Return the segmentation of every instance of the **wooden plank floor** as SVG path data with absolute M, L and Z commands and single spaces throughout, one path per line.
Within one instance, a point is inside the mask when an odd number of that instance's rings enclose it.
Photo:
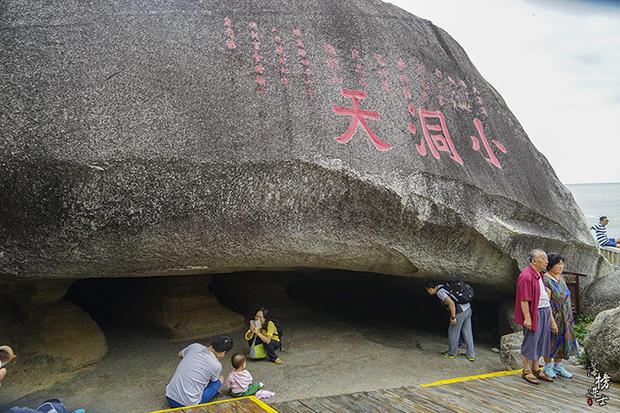
M 243 398 L 222 400 L 197 406 L 163 410 L 150 413 L 274 413 L 278 413 L 276 411 L 254 397 L 245 397 Z
M 595 403 L 592 407 L 588 406 L 585 395 L 594 382 L 593 378 L 587 377 L 583 369 L 573 369 L 574 379 L 558 379 L 553 383 L 542 383 L 537 386 L 526 383 L 517 375 L 479 379 L 429 387 L 416 386 L 300 400 L 277 403 L 272 406 L 280 413 L 402 413 L 421 412 L 425 413 L 450 412 L 468 413 L 481 412 L 499 412 L 503 413 L 542 412 L 620 412 L 620 385 L 612 383 L 608 390 L 602 392 L 609 397 L 608 406 L 600 407 Z

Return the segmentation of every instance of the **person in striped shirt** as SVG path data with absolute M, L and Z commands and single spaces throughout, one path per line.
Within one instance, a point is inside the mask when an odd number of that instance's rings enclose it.
M 600 246 L 609 246 L 616 247 L 620 246 L 620 242 L 617 241 L 617 238 L 609 238 L 607 235 L 607 231 L 606 226 L 609 222 L 609 220 L 605 215 L 599 218 L 599 223 L 592 226 L 591 229 L 595 231 L 595 236 Z

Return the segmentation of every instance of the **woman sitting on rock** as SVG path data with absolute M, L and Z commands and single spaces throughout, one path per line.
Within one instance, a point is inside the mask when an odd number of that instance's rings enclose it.
M 565 258 L 558 254 L 549 254 L 548 258 L 547 273 L 544 274 L 543 280 L 545 287 L 551 291 L 550 300 L 553 316 L 556 321 L 558 329 L 558 334 L 552 334 L 551 340 L 550 357 L 544 357 L 545 362 L 544 373 L 549 377 L 554 378 L 558 375 L 566 378 L 571 378 L 572 374 L 565 369 L 561 362 L 567 359 L 571 356 L 578 356 L 579 354 L 573 323 L 573 313 L 571 303 L 571 294 L 562 274 L 564 268 Z
M 259 359 L 267 357 L 272 362 L 278 365 L 282 364 L 282 360 L 276 355 L 276 350 L 281 350 L 280 336 L 275 324 L 270 318 L 269 310 L 265 308 L 260 308 L 256 313 L 254 320 L 250 320 L 250 329 L 246 332 L 245 337 L 250 347 L 250 352 L 249 357 L 253 359 Z

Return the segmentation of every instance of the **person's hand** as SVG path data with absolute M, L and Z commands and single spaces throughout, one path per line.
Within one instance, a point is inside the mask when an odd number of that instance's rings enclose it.
M 454 326 L 455 324 L 456 326 L 457 322 L 456 318 L 451 318 L 450 321 L 450 325 Z
M 532 322 L 530 318 L 526 318 L 523 323 L 523 325 L 526 329 L 531 330 L 532 328 Z
M 551 332 L 555 335 L 559 334 L 558 333 L 558 328 L 557 323 L 553 320 L 552 319 L 551 328 Z

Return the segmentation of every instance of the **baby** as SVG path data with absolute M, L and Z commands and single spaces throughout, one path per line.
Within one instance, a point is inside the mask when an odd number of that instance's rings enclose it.
M 6 375 L 7 371 L 5 367 L 9 363 L 16 357 L 11 347 L 4 345 L 0 347 L 0 384 Z
M 232 356 L 231 361 L 234 371 L 229 374 L 226 380 L 226 384 L 229 389 L 229 394 L 233 397 L 238 397 L 255 395 L 264 385 L 260 382 L 254 381 L 252 376 L 249 371 L 246 370 L 247 361 L 245 356 L 241 353 L 237 353 Z

